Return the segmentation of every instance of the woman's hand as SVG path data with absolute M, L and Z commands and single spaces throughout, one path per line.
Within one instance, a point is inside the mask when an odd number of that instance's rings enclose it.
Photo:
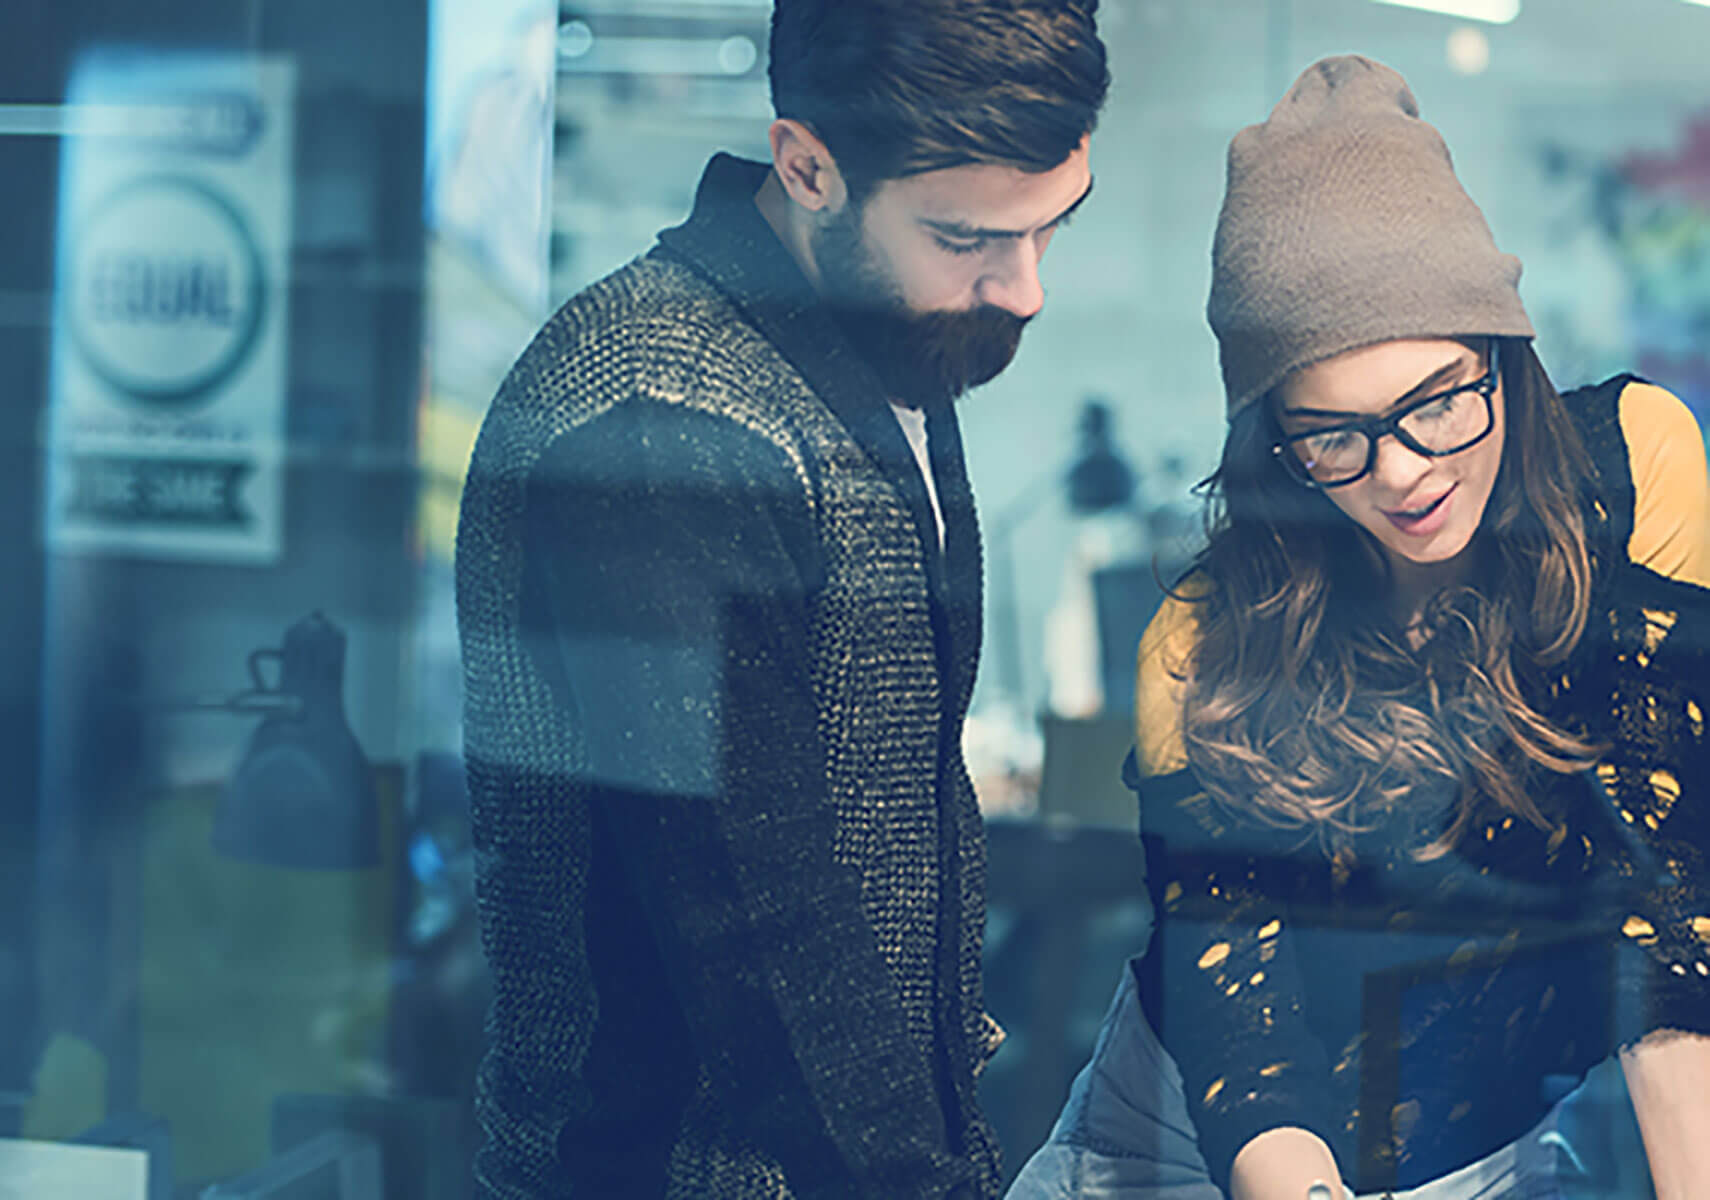
M 1315 1134 L 1301 1128 L 1285 1127 L 1268 1130 L 1246 1143 L 1236 1157 L 1231 1168 L 1231 1200 L 1304 1200 L 1314 1184 L 1326 1184 L 1330 1195 L 1338 1200 L 1345 1194 L 1334 1156 L 1327 1144 Z
M 1702 1195 L 1706 1180 L 1710 1180 L 1710 1037 L 1666 1029 L 1653 1032 L 1619 1057 L 1640 1130 L 1657 1200 L 1687 1200 Z

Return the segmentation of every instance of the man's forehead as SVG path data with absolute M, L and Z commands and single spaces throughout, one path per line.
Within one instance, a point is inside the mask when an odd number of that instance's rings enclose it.
M 990 234 L 1030 232 L 1063 219 L 1086 198 L 1093 182 L 1085 144 L 1050 171 L 1034 172 L 1003 164 L 969 164 L 921 174 L 891 182 L 898 200 L 914 219 L 930 224 L 955 226 Z

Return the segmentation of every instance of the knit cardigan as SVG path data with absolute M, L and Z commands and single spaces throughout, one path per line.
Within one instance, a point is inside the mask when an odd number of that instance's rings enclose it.
M 959 744 L 980 642 L 980 540 L 953 413 L 932 414 L 933 469 L 949 532 L 943 551 L 920 470 L 875 375 L 851 349 L 753 203 L 765 168 L 720 155 L 707 167 L 691 217 L 650 252 L 567 302 L 520 358 L 493 402 L 474 451 L 458 532 L 457 598 L 465 671 L 465 729 L 482 935 L 495 986 L 476 1104 L 487 1137 L 475 1170 L 483 1197 L 658 1195 L 689 1198 L 995 1195 L 999 1185 L 996 1144 L 977 1108 L 973 1078 L 1002 1037 L 981 1006 L 984 834 Z

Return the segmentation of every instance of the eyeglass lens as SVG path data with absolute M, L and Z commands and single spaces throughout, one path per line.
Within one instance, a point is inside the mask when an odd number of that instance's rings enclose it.
M 1475 385 L 1449 392 L 1403 415 L 1396 426 L 1410 446 L 1437 455 L 1452 454 L 1473 444 L 1487 434 L 1493 417 L 1487 396 Z M 1329 430 L 1290 443 L 1302 469 L 1318 483 L 1342 482 L 1363 475 L 1372 456 L 1370 435 L 1362 429 Z

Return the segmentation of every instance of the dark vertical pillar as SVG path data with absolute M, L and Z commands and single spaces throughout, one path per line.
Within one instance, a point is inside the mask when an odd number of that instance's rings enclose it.
M 0 1039 L 0 1137 L 16 1123 L 17 1099 L 27 1090 L 36 1049 L 34 1038 L 16 1034 L 36 1029 L 34 861 L 40 768 L 38 692 L 42 670 L 44 572 L 39 534 L 39 460 L 37 434 L 47 391 L 48 320 L 59 145 L 52 138 L 0 135 L 0 194 L 5 195 L 5 219 L 0 221 L 0 377 L 7 382 L 0 403 L 0 614 L 0 774 L 0 1028 L 13 1032 Z M 62 6 L 54 0 L 12 0 L 0 22 L 0 105 L 54 103 L 62 93 L 70 36 Z

